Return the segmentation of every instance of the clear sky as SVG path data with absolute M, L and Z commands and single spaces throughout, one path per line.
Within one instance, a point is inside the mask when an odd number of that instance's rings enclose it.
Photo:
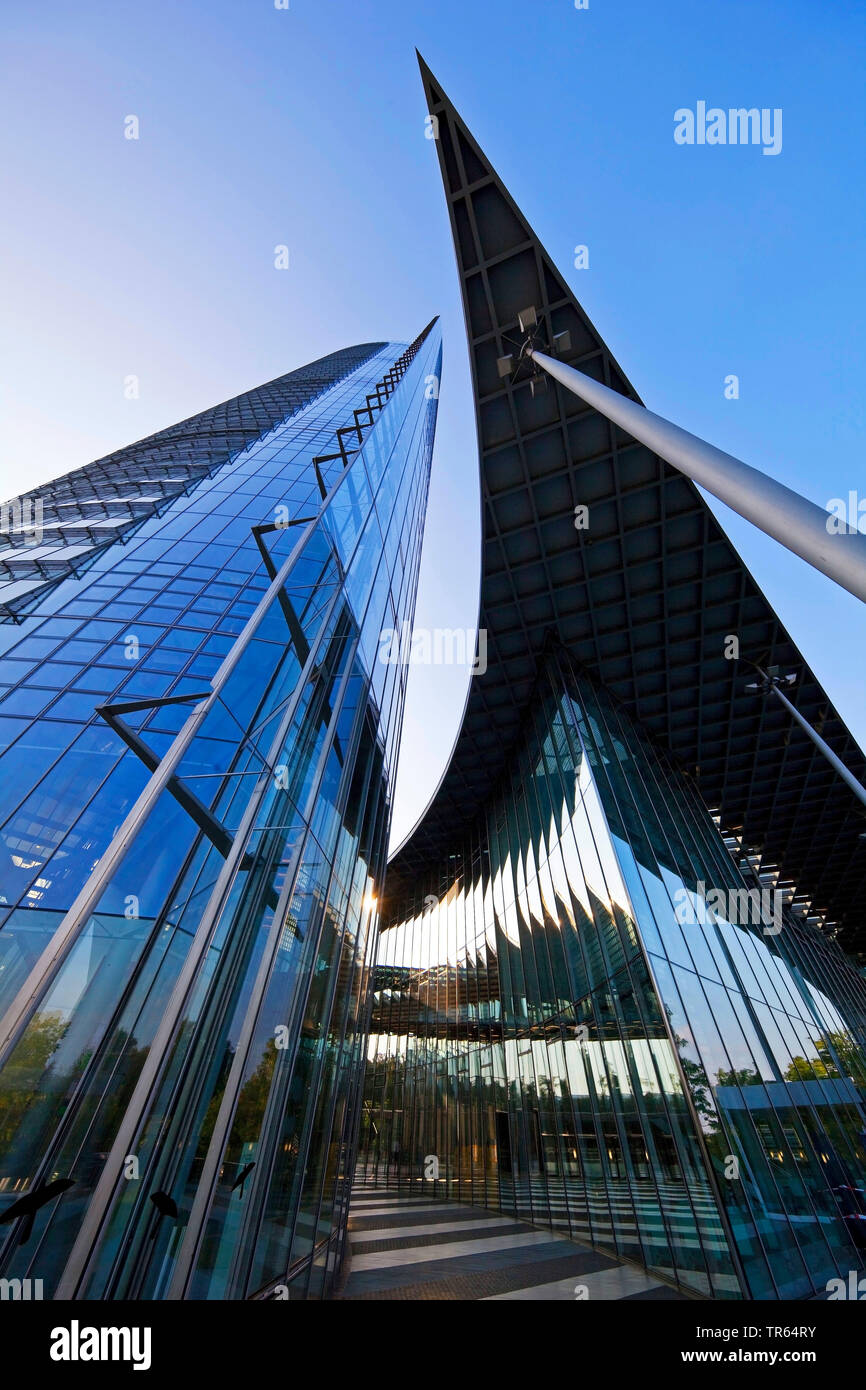
M 436 312 L 442 316 L 445 354 L 439 430 L 417 617 L 427 627 L 471 627 L 477 615 L 479 549 L 476 445 L 461 306 L 435 148 L 424 136 L 424 100 L 413 49 L 419 48 L 648 405 L 822 503 L 855 489 L 866 503 L 864 448 L 864 11 L 860 0 L 742 0 L 686 6 L 673 0 L 594 0 L 582 11 L 570 0 L 291 0 L 287 11 L 266 0 L 158 0 L 134 6 L 91 0 L 52 8 L 7 0 L 2 21 L 3 271 L 0 494 L 5 498 L 345 344 L 372 339 L 411 339 Z M 866 618 L 861 604 L 714 502 L 738 548 L 861 743 L 866 743 Z M 418 667 L 412 673 L 394 831 L 395 844 L 425 807 L 457 732 L 468 680 L 465 670 Z M 784 144 L 776 157 L 753 147 L 678 146 L 673 139 L 675 109 L 716 106 L 782 108 Z M 589 246 L 589 269 L 572 268 L 576 244 Z M 289 270 L 273 267 L 277 245 L 289 247 Z M 727 375 L 739 376 L 739 400 L 724 398 Z M 139 117 L 140 139 L 123 136 L 129 115 Z M 124 380 L 139 378 L 139 399 L 126 399 Z

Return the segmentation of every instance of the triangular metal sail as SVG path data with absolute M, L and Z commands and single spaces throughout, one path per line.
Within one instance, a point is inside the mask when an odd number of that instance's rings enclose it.
M 435 863 L 482 806 L 502 774 L 525 717 L 543 644 L 553 634 L 695 776 L 703 798 L 719 815 L 722 829 L 780 873 L 826 922 L 841 925 L 848 949 L 866 946 L 864 822 L 853 795 L 782 709 L 746 693 L 753 669 L 725 657 L 726 636 L 737 635 L 743 656 L 799 674 L 794 703 L 862 782 L 866 769 L 863 754 L 695 486 L 600 415 L 557 387 L 534 391 L 532 364 L 520 361 L 522 312 L 535 308 L 540 342 L 568 363 L 635 401 L 639 398 L 445 93 L 419 55 L 431 133 L 438 154 L 454 240 L 470 353 L 480 457 L 483 524 L 480 626 L 488 632 L 488 671 L 473 678 L 463 723 L 450 764 L 429 810 L 390 863 L 389 898 L 397 903 L 403 882 Z M 576 506 L 589 507 L 592 525 L 585 531 L 574 526 Z

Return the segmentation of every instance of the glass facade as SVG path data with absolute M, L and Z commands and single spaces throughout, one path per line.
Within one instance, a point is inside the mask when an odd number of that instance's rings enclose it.
M 84 574 L 64 572 L 5 635 L 0 676 L 0 1216 L 0 1267 L 3 1276 L 42 1278 L 46 1296 L 108 1299 L 301 1297 L 326 1291 L 340 1259 L 364 1058 L 370 961 L 385 860 L 406 669 L 376 661 L 381 630 L 413 619 L 442 358 L 438 326 L 430 325 L 413 344 L 366 344 L 264 388 L 266 409 L 239 397 L 243 438 L 230 414 L 201 431 L 195 473 L 120 540 L 96 549 Z M 156 452 L 164 470 L 189 434 L 179 431 L 164 449 L 147 440 L 125 452 L 123 474 L 104 469 L 99 480 L 102 503 L 147 473 Z
M 34 610 L 48 592 L 68 576 L 81 574 L 113 541 L 130 537 L 140 525 L 215 469 L 220 468 L 381 349 L 385 343 L 369 343 L 339 351 L 191 417 L 138 442 L 51 481 L 0 508 L 0 622 L 17 621 Z
M 390 888 L 375 970 L 359 1178 L 497 1207 L 594 1243 L 711 1298 L 800 1298 L 824 1291 L 828 1279 L 863 1269 L 866 1252 L 866 983 L 835 944 L 791 913 L 729 848 L 690 779 L 575 666 L 566 651 L 551 644 L 526 720 L 520 752 L 471 834 L 457 840 L 437 868 Z

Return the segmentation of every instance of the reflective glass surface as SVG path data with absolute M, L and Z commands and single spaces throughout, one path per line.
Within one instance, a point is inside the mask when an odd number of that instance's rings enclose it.
M 340 1256 L 363 1065 L 368 975 L 388 833 L 406 669 L 374 662 L 380 630 L 412 620 L 429 477 L 441 355 L 438 327 L 432 326 L 412 345 L 378 345 L 257 441 L 217 465 L 75 578 L 63 578 L 5 642 L 0 710 L 0 1004 L 18 1023 L 0 1078 L 0 1209 L 62 1177 L 74 1185 L 35 1213 L 1 1228 L 0 1269 L 10 1276 L 35 1272 L 49 1296 L 99 1298 L 244 1298 L 291 1286 L 291 1297 L 323 1292 Z
M 392 894 L 378 948 L 364 1103 L 360 1173 L 366 1180 L 494 1205 L 640 1262 L 682 1286 L 714 1297 L 793 1298 L 824 1291 L 828 1279 L 862 1267 L 866 1247 L 864 981 L 835 944 L 792 913 L 726 844 L 688 779 L 571 662 L 566 652 L 549 654 L 509 779 L 474 830 L 428 878 Z M 761 902 L 774 908 L 768 917 L 752 911 Z

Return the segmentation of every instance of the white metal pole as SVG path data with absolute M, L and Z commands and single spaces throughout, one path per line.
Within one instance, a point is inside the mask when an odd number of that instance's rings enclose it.
M 768 678 L 771 683 L 771 689 L 810 738 L 859 800 L 866 806 L 866 789 L 854 776 L 823 739 L 794 706 L 772 678 Z
M 580 372 L 546 354 L 530 349 L 527 355 L 558 382 L 749 521 L 862 600 L 866 602 L 866 536 L 855 530 L 829 532 L 830 513 L 781 483 Z

